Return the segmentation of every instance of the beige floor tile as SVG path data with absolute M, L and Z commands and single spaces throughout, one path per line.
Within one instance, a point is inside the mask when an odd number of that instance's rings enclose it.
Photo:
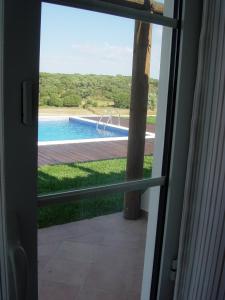
M 66 241 L 61 244 L 54 258 L 55 261 L 62 259 L 67 259 L 73 262 L 79 262 L 90 263 L 94 262 L 99 251 L 100 246 L 94 244 L 88 243 L 73 242 L 69 241 Z
M 39 279 L 44 280 L 72 285 L 73 286 L 78 286 L 82 287 L 88 274 L 89 274 L 90 268 L 91 267 L 90 263 L 80 262 L 76 261 L 76 262 L 66 259 L 52 259 L 47 265 L 40 273 L 39 275 Z
M 99 289 L 82 289 L 78 297 L 79 300 L 127 300 L 127 295 L 115 293 L 116 292 L 109 292 Z
M 64 299 L 69 300 L 73 299 L 82 300 L 102 300 L 138 300 L 140 296 L 145 245 L 146 223 L 145 219 L 134 221 L 125 220 L 120 212 L 118 213 L 86 220 L 51 227 L 39 230 L 39 245 L 38 250 L 39 260 L 39 287 L 40 295 L 39 300 L 59 300 Z
M 106 263 L 94 263 L 91 267 L 86 280 L 85 283 L 84 288 L 89 289 L 103 289 L 108 292 L 110 293 L 115 292 L 123 294 L 126 290 L 127 283 L 126 282 L 126 271 L 124 268 L 124 266 L 114 262 L 115 261 L 108 259 L 110 260 Z
M 73 300 L 78 299 L 78 295 L 80 291 L 80 289 L 78 286 L 77 288 L 66 284 L 43 281 L 44 282 L 40 282 L 39 293 L 39 295 L 38 300 Z

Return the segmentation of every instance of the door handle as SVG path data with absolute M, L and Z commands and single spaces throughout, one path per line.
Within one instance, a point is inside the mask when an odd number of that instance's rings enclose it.
M 12 251 L 11 260 L 11 265 L 13 276 L 13 280 L 15 300 L 25 300 L 27 299 L 26 292 L 27 294 L 28 274 L 28 261 L 26 253 L 24 249 L 21 245 L 16 245 Z
M 27 300 L 28 275 L 29 269 L 29 264 L 27 255 L 25 250 L 21 242 L 19 232 L 19 223 L 17 217 L 13 213 L 11 220 L 9 236 L 9 258 L 10 276 L 9 280 L 10 286 L 10 300 Z
M 32 81 L 25 81 L 23 82 L 22 83 L 22 122 L 24 125 L 28 125 L 28 126 L 33 124 L 34 117 L 33 106 L 33 85 Z

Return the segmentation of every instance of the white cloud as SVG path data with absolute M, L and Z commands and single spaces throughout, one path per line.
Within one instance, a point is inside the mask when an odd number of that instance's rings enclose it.
M 112 45 L 108 44 L 110 43 L 103 43 L 102 45 L 90 44 L 86 44 L 88 43 L 84 44 L 75 44 L 71 47 L 74 49 L 74 53 L 76 54 L 83 55 L 87 55 L 92 56 L 96 59 L 97 58 L 101 60 L 112 60 L 112 59 L 116 62 L 126 60 L 130 60 L 132 57 L 132 48 L 122 46 Z
M 131 75 L 132 71 L 132 59 L 133 49 L 130 47 L 105 43 L 100 44 L 80 43 L 74 43 L 67 51 L 65 55 L 41 55 L 40 64 L 40 70 L 47 72 L 76 73 L 87 74 L 87 73 L 102 74 L 110 74 L 114 75 L 118 74 L 127 75 Z M 153 38 L 151 58 L 151 70 L 150 68 L 151 77 L 158 78 L 160 65 L 161 47 L 162 27 L 158 26 L 154 26 L 153 33 Z
M 77 63 L 81 68 L 81 70 L 87 66 L 88 66 L 90 70 L 89 73 L 114 74 L 122 74 L 127 75 L 131 74 L 132 66 L 132 48 L 126 47 L 124 46 L 112 45 L 108 43 L 98 44 L 90 44 L 86 43 L 84 44 L 75 44 L 72 46 L 73 52 L 73 56 L 76 57 Z
M 51 72 L 74 73 L 81 73 L 110 74 L 115 75 L 117 74 L 130 75 L 132 70 L 132 48 L 105 43 L 101 45 L 91 44 L 86 43 L 84 44 L 73 44 L 67 55 L 41 55 L 40 66 L 41 71 Z

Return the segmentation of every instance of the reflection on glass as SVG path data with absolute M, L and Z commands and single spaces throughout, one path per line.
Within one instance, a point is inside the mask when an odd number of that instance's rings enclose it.
M 131 126 L 135 127 L 138 123 L 142 123 L 144 129 L 140 131 L 144 146 L 141 153 L 141 176 L 130 179 L 151 178 L 152 171 L 158 96 L 162 37 L 162 26 L 151 25 L 152 34 L 148 31 L 146 36 L 151 36 L 151 48 L 148 43 L 143 43 L 150 59 L 146 59 L 146 69 L 140 71 L 145 75 L 145 97 L 137 93 L 135 104 L 143 102 L 145 107 L 142 122 L 132 116 L 130 106 L 133 89 L 132 74 L 135 21 L 98 13 L 43 3 L 42 9 L 40 68 L 38 154 L 38 194 L 40 195 L 77 189 L 122 183 L 128 179 L 127 170 L 129 163 L 127 158 L 129 133 Z M 52 299 L 57 293 L 57 299 L 73 298 L 91 300 L 93 296 L 97 299 L 118 299 L 118 295 L 123 295 L 124 299 L 140 298 L 146 227 L 147 219 L 126 222 L 121 211 L 126 210 L 124 193 L 114 193 L 101 196 L 88 197 L 65 204 L 57 204 L 39 208 L 38 213 L 38 221 L 39 231 L 38 256 L 39 266 L 39 300 Z M 139 201 L 142 192 L 138 192 Z
M 151 6 L 150 7 L 151 13 L 162 15 L 172 18 L 173 18 L 173 14 L 174 0 L 152 0 L 154 1 L 147 0 L 149 1 L 141 0 L 98 0 L 101 1 L 110 2 L 114 4 L 130 7 L 143 10 L 144 9 L 148 8 L 148 5 L 146 8 L 146 4 Z M 148 3 L 151 2 L 150 4 Z
M 48 213 L 49 217 L 48 222 L 44 221 L 44 215 L 40 216 L 39 220 L 43 226 L 49 225 L 57 223 L 62 223 L 62 214 L 66 215 L 68 223 L 75 216 L 77 217 L 76 222 L 45 228 L 38 231 L 39 242 L 38 247 L 38 268 L 39 300 L 54 299 L 62 300 L 67 299 L 87 300 L 100 299 L 140 299 L 146 235 L 147 220 L 143 218 L 134 222 L 128 222 L 123 217 L 122 213 L 114 213 L 121 209 L 121 203 L 122 195 L 112 195 L 103 198 L 95 199 L 87 199 L 77 204 L 64 206 L 53 207 L 42 213 Z M 95 218 L 90 218 L 97 215 L 97 211 L 99 216 Z M 85 220 L 78 220 L 85 217 Z
M 105 215 L 121 211 L 123 207 L 123 193 L 119 193 L 115 194 L 111 194 L 102 196 L 92 197 L 75 201 L 74 203 L 53 205 L 39 209 L 38 222 L 39 228 L 48 227 L 48 226 L 60 224 L 72 222 L 95 217 L 98 216 Z M 68 183 L 65 179 L 64 184 L 67 185 Z M 56 180 L 54 184 L 57 184 Z
M 146 131 L 142 130 L 145 148 L 142 152 L 141 162 L 143 166 L 140 174 L 131 177 L 127 176 L 127 161 L 129 128 L 131 124 L 136 125 L 137 119 L 130 120 L 130 105 L 132 90 L 132 70 L 133 48 L 135 22 L 127 19 L 81 10 L 49 4 L 42 4 L 40 72 L 38 154 L 38 194 L 45 194 L 123 182 L 127 179 L 137 179 L 151 177 L 155 136 L 155 126 L 157 110 L 158 86 L 162 33 L 162 26 L 152 25 L 151 53 L 150 72 L 147 77 L 148 101 L 146 124 Z M 40 215 L 47 219 L 51 223 L 47 208 L 43 208 Z M 54 209 L 55 217 L 60 213 L 60 209 Z M 122 204 L 123 197 L 119 197 Z M 52 33 L 56 31 L 57 35 Z

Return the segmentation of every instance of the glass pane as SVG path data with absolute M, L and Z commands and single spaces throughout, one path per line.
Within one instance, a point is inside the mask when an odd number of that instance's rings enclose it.
M 152 13 L 163 15 L 168 17 L 173 18 L 174 16 L 173 11 L 174 13 L 174 0 L 156 0 L 150 1 L 150 0 L 148 1 L 151 2 L 151 7 Z M 139 9 L 142 9 L 143 11 L 145 1 L 143 0 L 98 0 L 100 1 L 111 2 L 111 3 Z
M 109 2 L 113 4 L 120 5 L 124 6 L 129 7 L 140 9 L 143 9 L 144 1 L 145 0 L 98 0 L 101 2 Z
M 40 72 L 39 119 L 38 150 L 38 194 L 44 194 L 122 182 L 132 180 L 152 177 L 154 146 L 157 139 L 155 133 L 157 114 L 158 98 L 167 98 L 167 84 L 169 74 L 162 65 L 169 65 L 168 57 L 160 66 L 163 26 L 144 24 L 127 19 L 76 9 L 49 4 L 42 4 Z M 142 38 L 150 40 L 140 48 L 140 35 L 136 33 L 141 31 Z M 166 28 L 163 35 L 169 40 L 171 35 L 171 29 Z M 163 148 L 163 142 L 156 154 L 162 158 Z M 166 41 L 164 50 L 169 53 L 170 46 Z M 165 124 L 165 116 L 159 121 L 162 128 Z M 133 46 L 136 49 L 136 58 L 133 57 Z M 143 56 L 145 54 L 145 60 L 143 69 Z M 142 64 L 140 70 L 138 63 Z M 154 177 L 161 175 L 157 173 Z
M 155 12 L 156 13 L 162 14 L 162 11 L 164 16 L 172 18 L 174 17 L 174 9 L 175 1 L 173 0 L 153 0 L 152 3 L 153 1 L 152 7 L 153 5 L 153 9 Z
M 131 20 L 87 11 L 47 4 L 42 5 L 42 23 L 40 69 L 39 135 L 38 146 L 39 152 L 38 194 L 54 192 L 120 182 L 126 179 L 139 179 L 143 177 L 151 177 L 157 107 L 159 73 L 162 31 L 162 26 L 152 25 L 151 63 L 146 63 L 146 68 L 150 69 L 150 79 L 148 79 L 148 99 L 147 120 L 134 138 L 133 145 L 137 145 L 136 141 L 141 133 L 145 137 L 145 149 L 143 154 L 131 154 L 130 159 L 132 164 L 132 155 L 139 155 L 142 170 L 138 173 L 126 176 L 128 154 L 133 151 L 128 150 L 128 137 L 131 124 L 135 131 L 136 121 L 135 116 L 130 120 L 131 89 L 137 79 L 132 80 L 132 69 L 134 34 L 135 22 Z M 147 130 L 144 135 L 145 125 Z
M 159 26 L 136 23 L 132 20 L 50 4 L 42 4 L 39 113 L 38 160 L 38 194 L 43 194 L 127 181 L 129 179 L 151 178 L 154 167 L 153 154 L 156 156 L 158 171 L 161 172 L 159 158 L 162 158 L 164 137 L 162 133 L 165 125 L 165 116 L 167 91 L 171 30 Z M 52 299 L 86 299 L 140 299 L 147 220 L 145 213 L 134 222 L 123 219 L 124 201 L 128 199 L 122 193 L 118 193 L 79 200 L 73 203 L 49 206 L 38 210 L 38 227 L 39 300 Z M 136 33 L 141 31 L 145 42 L 143 47 L 138 50 L 139 56 L 135 61 L 133 48 L 138 49 L 140 42 Z M 158 142 L 156 134 L 156 119 L 161 128 Z M 139 63 L 143 62 L 143 55 L 146 56 L 144 67 L 138 74 Z M 167 54 L 161 61 L 161 51 L 163 45 L 162 53 Z M 158 153 L 153 152 L 156 144 Z M 138 201 L 142 195 L 138 192 Z M 128 144 L 133 139 L 130 148 Z M 128 167 L 131 170 L 128 177 Z
M 142 277 L 144 261 L 144 256 L 147 220 L 142 218 L 134 222 L 125 220 L 121 212 L 105 215 L 106 210 L 110 213 L 112 203 L 116 200 L 122 199 L 124 195 L 116 195 L 118 194 L 96 199 L 87 199 L 77 204 L 71 204 L 68 209 L 61 205 L 49 208 L 47 214 L 53 218 L 47 223 L 41 225 L 45 226 L 54 223 L 54 219 L 58 218 L 59 224 L 61 215 L 69 213 L 79 215 L 81 219 L 86 213 L 86 219 L 65 224 L 43 228 L 38 230 L 38 268 L 39 300 L 48 300 L 53 299 L 57 300 L 72 299 L 82 300 L 105 299 L 140 299 Z M 104 215 L 89 219 L 91 211 L 93 213 L 100 210 Z M 102 211 L 103 207 L 102 203 L 104 203 L 105 212 Z M 90 209 L 90 202 L 92 202 L 92 211 Z
M 91 218 L 103 215 L 107 215 L 113 213 L 120 212 L 123 208 L 123 193 L 109 194 L 104 196 L 90 197 L 86 199 L 82 199 L 69 204 L 64 204 L 52 205 L 48 207 L 40 208 L 38 212 L 38 227 L 41 228 L 48 227 L 54 225 L 62 224 Z

